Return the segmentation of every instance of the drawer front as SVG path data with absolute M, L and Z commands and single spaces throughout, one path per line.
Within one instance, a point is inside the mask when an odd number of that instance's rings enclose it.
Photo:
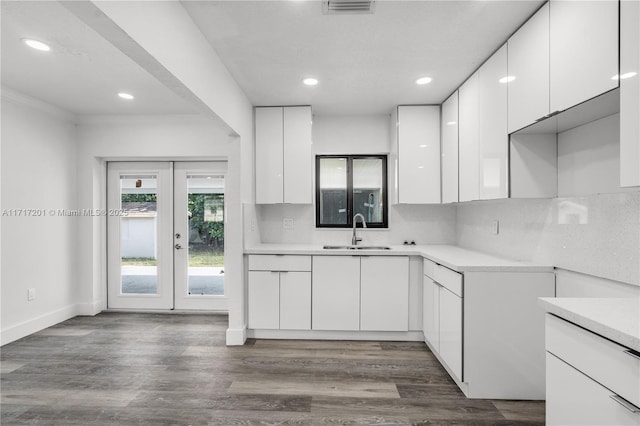
M 256 271 L 302 271 L 311 272 L 311 256 L 287 255 L 248 255 L 248 269 Z
M 640 407 L 640 359 L 627 353 L 628 348 L 619 345 L 552 315 L 547 314 L 546 321 L 546 347 L 548 351 L 638 407 Z
M 458 296 L 463 298 L 463 278 L 462 274 L 458 273 L 440 265 L 436 265 L 434 282 L 435 281 L 440 284 Z
M 434 262 L 428 259 L 424 258 L 423 259 L 423 274 L 430 278 L 431 280 L 435 279 L 435 271 L 438 265 Z

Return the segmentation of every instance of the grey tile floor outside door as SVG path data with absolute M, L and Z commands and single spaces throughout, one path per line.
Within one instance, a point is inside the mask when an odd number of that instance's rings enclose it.
M 374 342 L 251 340 L 242 347 L 225 347 L 226 315 L 103 313 L 94 317 L 78 317 L 1 347 L 0 409 L 2 425 L 241 425 L 403 424 L 466 425 L 544 425 L 544 402 L 467 400 L 422 342 Z

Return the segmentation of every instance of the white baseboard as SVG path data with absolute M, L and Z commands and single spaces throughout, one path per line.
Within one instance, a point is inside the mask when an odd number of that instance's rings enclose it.
M 92 303 L 82 303 L 76 304 L 76 315 L 85 316 L 92 316 L 96 315 L 104 310 L 103 305 L 101 301 L 95 301 Z
M 424 341 L 424 335 L 422 331 L 393 332 L 371 331 L 333 331 L 311 330 L 265 330 L 251 329 L 247 331 L 247 336 L 251 338 L 270 339 L 290 339 L 313 340 L 364 340 L 387 341 Z
M 228 328 L 226 332 L 226 346 L 239 346 L 244 345 L 247 337 L 247 331 L 246 326 L 241 328 Z
M 46 328 L 67 320 L 76 316 L 77 314 L 77 305 L 73 304 L 22 322 L 12 326 L 10 326 L 0 331 L 0 345 L 4 345 L 37 332 Z

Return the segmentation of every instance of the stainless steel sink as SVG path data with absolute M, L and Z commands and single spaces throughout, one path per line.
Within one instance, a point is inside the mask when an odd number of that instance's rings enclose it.
M 327 245 L 322 247 L 324 248 L 322 249 L 333 250 L 390 250 L 390 247 L 386 246 L 349 246 Z

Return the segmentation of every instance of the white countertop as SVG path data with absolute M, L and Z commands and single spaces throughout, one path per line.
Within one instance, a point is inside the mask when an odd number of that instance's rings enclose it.
M 546 311 L 622 345 L 640 352 L 640 299 L 630 298 L 540 298 L 539 303 Z
M 281 254 L 304 255 L 358 255 L 367 256 L 390 255 L 420 256 L 459 272 L 490 271 L 547 272 L 553 272 L 553 265 L 541 265 L 525 262 L 510 260 L 480 252 L 466 249 L 452 245 L 400 245 L 390 246 L 391 250 L 362 250 L 340 249 L 323 249 L 321 245 L 283 244 L 262 244 L 244 249 L 245 254 Z

